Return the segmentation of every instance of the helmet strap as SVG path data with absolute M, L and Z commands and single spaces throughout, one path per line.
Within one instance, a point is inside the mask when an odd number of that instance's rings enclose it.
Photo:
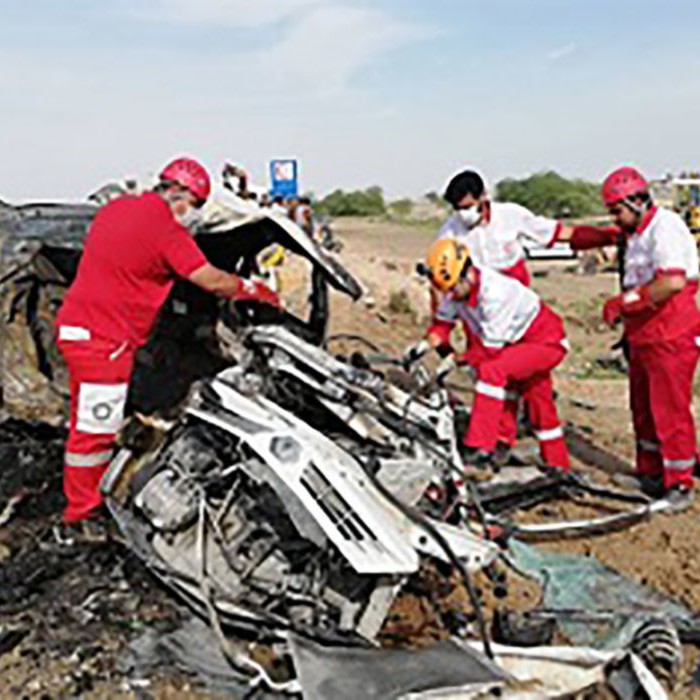
M 651 208 L 652 204 L 651 200 L 644 202 L 641 204 L 637 204 L 633 201 L 631 197 L 627 197 L 621 201 L 632 210 L 636 214 L 641 217 Z

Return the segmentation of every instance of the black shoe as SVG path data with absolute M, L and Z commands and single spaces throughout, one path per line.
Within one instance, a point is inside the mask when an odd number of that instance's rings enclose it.
M 463 471 L 465 478 L 474 481 L 490 480 L 499 469 L 493 465 L 492 458 L 492 453 L 473 448 L 467 448 L 464 454 Z
M 664 498 L 670 505 L 666 512 L 681 512 L 689 508 L 692 504 L 694 500 L 694 493 L 693 489 L 687 486 L 679 485 L 668 490 L 664 496 Z
M 462 455 L 464 460 L 464 465 L 467 466 L 478 467 L 476 468 L 489 466 L 493 464 L 493 453 L 476 448 L 465 448 L 465 449 Z
M 110 538 L 108 523 L 105 519 L 99 519 L 85 520 L 66 523 L 65 521 L 58 525 L 54 526 L 53 531 L 54 536 L 59 545 L 67 547 L 82 546 L 92 546 L 96 547 L 105 545 L 109 542 Z
M 492 456 L 492 462 L 495 467 L 502 468 L 511 464 L 512 460 L 512 447 L 507 443 L 499 441 L 496 446 L 495 451 Z

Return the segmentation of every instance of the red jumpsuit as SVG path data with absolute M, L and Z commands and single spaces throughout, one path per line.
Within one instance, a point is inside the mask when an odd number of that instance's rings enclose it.
M 565 357 L 568 347 L 561 319 L 530 289 L 496 271 L 486 268 L 475 269 L 476 281 L 467 300 L 455 300 L 449 294 L 444 298 L 436 313 L 437 320 L 429 331 L 444 338 L 452 330 L 448 323 L 458 318 L 467 323 L 476 341 L 461 360 L 476 370 L 475 398 L 468 431 L 464 439 L 466 446 L 493 453 L 499 436 L 499 428 L 508 397 L 507 388 L 517 385 L 528 404 L 532 424 L 539 443 L 542 460 L 548 466 L 569 470 L 570 462 L 553 396 L 551 372 Z
M 663 476 L 664 488 L 669 489 L 675 486 L 692 487 L 697 448 L 694 418 L 692 412 L 692 385 L 699 354 L 697 337 L 700 332 L 700 317 L 695 298 L 698 287 L 698 256 L 696 244 L 686 225 L 678 215 L 666 209 L 655 207 L 645 214 L 637 231 L 627 236 L 623 285 L 628 294 L 647 285 L 662 275 L 683 275 L 686 279 L 685 287 L 658 306 L 644 309 L 637 313 L 623 314 L 624 330 L 630 349 L 630 403 L 636 440 L 636 466 L 639 474 L 654 477 Z M 612 230 L 580 227 L 573 232 L 572 247 L 579 249 L 614 244 L 616 232 Z
M 451 217 L 441 228 L 438 238 L 451 238 L 466 244 L 477 267 L 494 269 L 528 287 L 531 281 L 525 258 L 524 241 L 550 248 L 555 243 L 561 226 L 557 221 L 535 215 L 527 209 L 517 204 L 504 202 L 487 202 L 481 224 L 467 231 L 458 215 Z M 518 408 L 523 389 L 516 384 L 508 387 L 506 400 L 499 430 L 498 442 L 511 446 L 516 442 Z M 471 333 L 469 325 L 465 323 L 464 329 L 468 348 L 479 342 Z
M 168 205 L 158 194 L 149 193 L 136 197 L 123 197 L 105 206 L 97 215 L 85 240 L 84 250 L 75 280 L 66 295 L 57 319 L 57 343 L 66 361 L 70 375 L 70 426 L 64 460 L 64 490 L 67 502 L 63 520 L 70 522 L 94 517 L 102 503 L 99 482 L 111 458 L 116 434 L 122 425 L 125 403 L 136 349 L 146 342 L 159 310 L 166 299 L 176 277 L 187 277 L 208 262 L 186 229 L 175 220 Z

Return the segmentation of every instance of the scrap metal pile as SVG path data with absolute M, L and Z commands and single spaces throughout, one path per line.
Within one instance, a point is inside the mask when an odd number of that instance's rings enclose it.
M 327 347 L 328 284 L 356 299 L 360 290 L 353 277 L 289 221 L 264 216 L 234 219 L 218 208 L 196 235 L 199 245 L 213 263 L 234 273 L 253 274 L 256 256 L 270 244 L 279 244 L 311 263 L 309 316 L 304 319 L 252 305 L 226 305 L 183 283 L 176 286 L 150 342 L 140 353 L 131 394 L 132 415 L 101 488 L 127 547 L 209 627 L 195 625 L 185 637 L 191 645 L 182 662 L 196 665 L 197 647 L 220 659 L 233 687 L 265 693 L 300 693 L 309 698 L 396 697 L 451 690 L 451 697 L 472 698 L 497 689 L 502 697 L 555 697 L 589 688 L 614 688 L 620 697 L 665 697 L 649 666 L 667 679 L 676 675 L 680 661 L 677 627 L 690 634 L 698 627 L 690 611 L 654 605 L 623 612 L 614 649 L 600 652 L 587 648 L 517 648 L 512 642 L 552 644 L 552 634 L 530 636 L 526 641 L 513 630 L 524 621 L 500 618 L 499 645 L 492 645 L 474 578 L 493 571 L 494 561 L 542 573 L 548 565 L 511 546 L 514 534 L 535 536 L 542 531 L 511 518 L 518 509 L 581 492 L 638 507 L 623 523 L 645 516 L 658 506 L 603 491 L 579 479 L 533 474 L 526 482 L 476 486 L 463 481 L 457 442 L 464 408 L 420 366 L 410 368 L 374 353 L 331 354 Z M 95 209 L 35 207 L 0 211 L 8 273 L 2 279 L 6 318 L 3 324 L 3 384 L 9 405 L 31 404 L 30 414 L 44 417 L 62 401 L 64 376 L 51 344 L 51 321 L 62 292 L 75 275 L 83 233 Z M 438 580 L 428 597 L 440 598 L 461 590 L 463 610 L 438 614 L 445 642 L 421 651 L 380 648 L 402 594 Z M 562 525 L 558 531 L 593 530 L 601 522 Z M 549 619 L 562 620 L 553 607 L 549 606 Z

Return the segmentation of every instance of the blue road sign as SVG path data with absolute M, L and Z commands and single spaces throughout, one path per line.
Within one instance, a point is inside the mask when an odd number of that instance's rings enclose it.
M 298 196 L 298 162 L 294 159 L 279 159 L 270 161 L 270 178 L 271 182 L 270 197 L 282 197 L 286 199 L 291 199 Z

